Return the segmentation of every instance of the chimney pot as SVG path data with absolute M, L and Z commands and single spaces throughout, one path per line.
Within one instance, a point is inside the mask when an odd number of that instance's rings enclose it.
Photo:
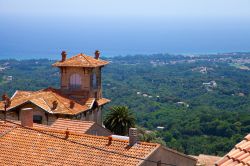
M 33 108 L 24 108 L 22 109 L 21 109 L 20 113 L 21 125 L 27 127 L 33 127 Z
M 53 110 L 55 110 L 57 108 L 58 104 L 58 102 L 57 101 L 53 101 L 52 106 L 53 104 L 52 109 Z
M 60 61 L 64 62 L 66 60 L 67 56 L 67 55 L 66 51 L 62 51 L 61 56 L 62 56 L 62 60 Z
M 5 92 L 2 96 L 2 99 L 3 101 L 7 99 L 8 97 L 8 96 Z
M 100 51 L 98 50 L 96 50 L 95 53 L 95 59 L 99 59 L 100 55 Z
M 69 134 L 69 129 L 67 128 L 65 132 L 65 139 L 68 139 L 70 132 Z
M 74 101 L 70 101 L 70 108 L 73 109 L 75 105 L 75 102 Z
M 138 142 L 137 128 L 129 128 L 129 146 L 132 146 Z
M 4 101 L 5 107 L 6 108 L 10 106 L 11 104 L 11 100 L 5 92 L 2 96 L 2 100 Z
M 111 145 L 112 141 L 113 137 L 112 139 L 112 136 L 108 136 L 108 145 Z

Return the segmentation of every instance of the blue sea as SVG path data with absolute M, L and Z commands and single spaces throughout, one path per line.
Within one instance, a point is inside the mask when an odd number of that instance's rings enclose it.
M 174 20 L 163 18 L 147 20 L 136 19 L 128 20 L 124 18 L 116 19 L 90 19 L 86 18 L 68 19 L 52 19 L 32 18 L 28 19 L 18 18 L 6 18 L 0 17 L 0 59 L 8 59 L 12 58 L 19 59 L 44 58 L 55 59 L 59 59 L 62 50 L 66 50 L 70 56 L 80 53 L 84 53 L 89 55 L 93 55 L 96 48 L 102 52 L 101 56 L 109 57 L 123 55 L 146 54 L 162 53 L 183 54 L 192 54 L 224 52 L 233 52 L 250 51 L 250 20 L 222 20 L 224 19 L 212 20 L 197 19 L 191 20 Z

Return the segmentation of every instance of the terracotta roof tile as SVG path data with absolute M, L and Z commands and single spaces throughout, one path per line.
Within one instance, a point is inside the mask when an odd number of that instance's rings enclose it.
M 72 57 L 62 62 L 63 61 L 59 61 L 53 64 L 53 66 L 58 67 L 64 67 L 68 66 L 73 67 L 98 67 L 106 65 L 110 62 L 99 59 L 96 59 L 90 56 L 88 56 L 84 54 L 79 54 L 77 55 Z
M 97 102 L 98 106 L 100 106 L 110 102 L 110 100 L 105 98 L 100 98 L 102 99 L 98 99 Z
M 161 145 L 152 143 L 138 143 L 131 147 L 128 147 L 128 142 L 123 140 L 114 139 L 110 142 L 108 137 L 92 136 L 84 134 L 75 134 L 70 132 L 67 138 L 66 137 L 65 131 L 54 131 L 48 130 L 36 131 L 32 129 L 17 126 L 0 138 L 0 145 L 1 149 L 0 154 L 0 165 L 71 165 L 111 165 L 118 166 L 129 165 L 137 165 L 140 161 L 140 159 L 128 157 L 129 156 L 141 158 L 144 158 L 155 151 Z M 10 127 L 0 124 L 0 130 L 9 130 Z
M 89 130 L 96 125 L 98 125 L 99 126 L 98 124 L 92 121 L 87 121 L 75 120 L 69 119 L 59 118 L 50 126 L 51 128 L 60 130 L 64 130 L 69 129 L 67 130 L 72 131 L 78 133 L 85 133 Z M 111 134 L 109 135 L 113 134 L 109 130 L 101 126 L 103 128 L 101 129 L 108 131 L 106 132 Z
M 33 128 L 43 130 L 63 131 L 68 130 L 71 132 L 76 133 L 81 133 L 83 134 L 88 132 L 92 127 L 96 127 L 96 125 L 102 128 L 102 130 L 106 130 L 107 134 L 108 132 L 110 136 L 111 134 L 112 136 L 112 132 L 105 128 L 92 121 L 87 121 L 68 119 L 63 118 L 59 118 L 56 120 L 51 125 L 47 125 L 41 124 L 33 123 Z M 13 123 L 21 125 L 21 121 L 11 120 Z M 2 122 L 0 119 L 0 124 L 4 125 L 5 124 L 3 120 Z M 1 127 L 3 126 L 0 126 L 0 136 L 1 134 Z M 4 129 L 6 129 L 5 126 Z
M 250 134 L 248 134 L 240 143 L 236 144 L 234 148 L 220 160 L 216 163 L 216 166 L 249 166 L 250 164 Z
M 68 97 L 60 93 L 60 90 L 55 89 L 51 88 L 46 88 L 48 89 L 45 89 L 33 92 L 34 91 L 16 91 L 16 92 L 11 99 L 11 104 L 9 108 L 6 110 L 10 110 L 15 108 L 25 103 L 32 103 L 36 105 L 42 109 L 50 113 L 57 114 L 69 114 L 74 115 L 88 110 L 91 109 L 95 100 L 94 98 L 91 98 L 79 101 L 80 100 L 75 100 Z M 98 100 L 97 101 L 98 105 L 102 105 L 105 104 L 110 101 L 110 100 L 103 98 Z M 0 110 L 4 110 L 4 107 L 3 102 L 0 102 Z M 70 107 L 70 102 L 72 101 L 75 103 L 73 108 Z M 57 105 L 55 109 L 53 109 L 53 102 L 57 102 Z

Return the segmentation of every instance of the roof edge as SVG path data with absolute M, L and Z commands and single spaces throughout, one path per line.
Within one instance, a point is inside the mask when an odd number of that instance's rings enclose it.
M 158 144 L 157 147 L 156 147 L 148 154 L 143 158 L 146 159 L 147 159 L 153 155 L 161 146 L 162 145 Z M 136 165 L 138 166 L 142 165 L 144 162 L 148 162 L 144 160 L 142 160 Z
M 177 151 L 173 149 L 163 146 L 162 147 L 163 149 L 174 153 L 182 156 L 196 161 L 198 160 L 195 158 L 185 154 Z

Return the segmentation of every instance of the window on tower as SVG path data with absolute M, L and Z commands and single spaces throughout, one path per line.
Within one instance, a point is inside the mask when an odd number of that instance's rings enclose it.
M 92 84 L 94 89 L 97 89 L 97 77 L 95 73 L 93 73 L 92 78 Z
M 81 78 L 79 74 L 72 74 L 70 77 L 70 89 L 81 89 Z

